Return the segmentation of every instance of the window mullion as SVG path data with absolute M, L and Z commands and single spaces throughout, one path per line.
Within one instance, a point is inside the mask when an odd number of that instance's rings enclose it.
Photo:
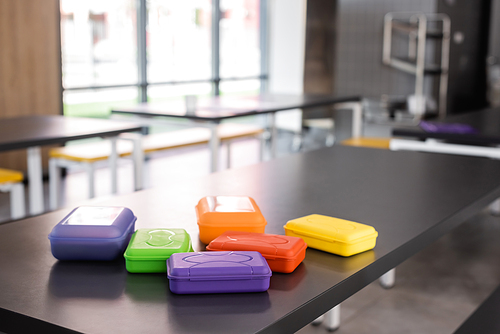
M 259 37 L 260 49 L 260 68 L 261 72 L 260 75 L 261 79 L 260 92 L 262 93 L 267 92 L 268 86 L 268 29 L 268 0 L 260 0 L 259 9 L 259 31 L 260 39 Z
M 220 0 L 212 0 L 212 69 L 213 91 L 213 95 L 218 96 L 220 93 L 219 85 L 220 83 L 220 25 Z
M 139 102 L 147 102 L 147 87 L 148 83 L 147 78 L 147 53 L 146 36 L 147 14 L 147 7 L 146 0 L 137 0 L 137 55 L 139 92 L 138 96 Z

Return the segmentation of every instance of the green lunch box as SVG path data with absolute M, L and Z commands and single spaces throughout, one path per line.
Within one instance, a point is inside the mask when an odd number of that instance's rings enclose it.
M 124 255 L 126 262 L 126 268 L 129 273 L 161 273 L 167 271 L 166 265 L 166 261 L 172 254 L 177 253 L 193 252 L 190 235 L 183 229 L 138 229 L 132 236 Z

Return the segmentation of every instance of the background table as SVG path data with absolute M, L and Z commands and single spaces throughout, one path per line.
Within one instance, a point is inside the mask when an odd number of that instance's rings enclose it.
M 34 331 L 63 332 L 67 329 L 89 333 L 136 333 L 140 332 L 157 333 L 292 333 L 344 300 L 425 247 L 480 210 L 500 195 L 500 161 L 467 157 L 344 147 L 339 146 L 290 156 L 255 165 L 170 184 L 168 188 L 151 189 L 103 201 L 92 201 L 96 205 L 117 205 L 130 207 L 138 217 L 136 228 L 153 227 L 184 227 L 193 238 L 195 251 L 205 249 L 199 241 L 194 206 L 201 197 L 209 195 L 250 195 L 256 200 L 268 222 L 266 233 L 283 234 L 283 225 L 290 219 L 316 213 L 357 221 L 374 226 L 379 233 L 376 249 L 346 258 L 308 248 L 304 262 L 291 274 L 273 273 L 270 289 L 265 293 L 205 295 L 175 295 L 169 292 L 167 279 L 164 274 L 127 274 L 123 259 L 112 262 L 59 262 L 52 257 L 47 237 L 53 226 L 69 212 L 71 208 L 0 226 L 0 331 Z
M 353 110 L 353 137 L 361 136 L 362 120 L 361 98 L 357 96 L 342 97 L 333 95 L 312 95 L 270 94 L 263 94 L 259 95 L 239 96 L 222 96 L 200 99 L 197 103 L 196 109 L 188 112 L 184 102 L 172 102 L 144 103 L 131 107 L 112 108 L 112 113 L 134 115 L 144 117 L 152 117 L 157 116 L 187 119 L 198 122 L 204 122 L 212 131 L 210 143 L 211 157 L 211 172 L 218 171 L 218 161 L 219 139 L 217 135 L 217 126 L 221 121 L 233 118 L 262 114 L 266 114 L 270 116 L 269 126 L 271 130 L 271 156 L 274 157 L 276 153 L 276 136 L 275 113 L 280 111 L 342 104 L 344 108 Z
M 7 118 L 0 121 L 0 151 L 4 151 L 27 148 L 27 156 L 28 178 L 30 185 L 29 189 L 30 211 L 31 214 L 38 214 L 44 211 L 42 169 L 40 146 L 46 145 L 63 143 L 67 141 L 95 137 L 115 137 L 121 133 L 128 132 L 142 131 L 142 126 L 138 124 L 129 122 L 104 120 L 100 119 L 74 118 L 62 116 L 26 116 L 28 117 Z M 116 164 L 116 153 L 114 158 L 110 162 Z
M 487 145 L 496 144 L 500 144 L 500 109 L 484 109 L 447 117 L 442 120 L 435 121 L 441 123 L 457 123 L 468 124 L 478 131 L 472 134 L 465 134 L 447 133 L 443 132 L 439 133 L 426 132 L 418 126 L 404 127 L 398 127 L 393 130 L 393 135 L 400 137 L 409 137 L 421 139 L 426 139 L 431 138 L 452 141 L 461 143 L 480 144 Z
M 399 137 L 392 140 L 390 145 L 392 150 L 410 150 L 442 153 L 459 154 L 475 156 L 483 156 L 500 159 L 500 149 L 496 147 L 500 144 L 500 109 L 485 109 L 448 117 L 437 122 L 442 123 L 457 123 L 466 124 L 471 126 L 477 131 L 473 133 L 427 132 L 418 126 L 398 127 L 392 130 L 393 137 Z M 421 141 L 410 140 L 412 139 L 417 139 Z

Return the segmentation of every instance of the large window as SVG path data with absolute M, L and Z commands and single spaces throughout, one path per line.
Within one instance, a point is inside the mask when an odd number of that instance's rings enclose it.
M 267 79 L 265 42 L 266 30 L 266 0 L 94 0 L 61 0 L 61 32 L 64 109 L 67 115 L 107 117 L 112 106 L 142 102 L 181 98 L 185 95 L 207 95 L 253 93 L 263 90 Z

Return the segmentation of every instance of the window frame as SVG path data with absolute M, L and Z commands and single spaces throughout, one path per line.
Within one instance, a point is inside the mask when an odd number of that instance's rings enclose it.
M 118 88 L 137 87 L 138 91 L 138 103 L 148 102 L 148 86 L 161 85 L 163 86 L 196 83 L 206 83 L 208 82 L 212 84 L 212 95 L 216 96 L 220 95 L 220 81 L 227 81 L 260 80 L 260 93 L 267 92 L 268 83 L 268 0 L 260 0 L 259 5 L 259 15 L 260 19 L 259 26 L 260 60 L 260 75 L 243 77 L 220 78 L 220 0 L 212 0 L 212 26 L 211 30 L 212 44 L 211 79 L 206 79 L 179 81 L 149 82 L 147 75 L 147 54 L 146 37 L 147 15 L 147 0 L 137 0 L 137 39 L 138 55 L 137 59 L 138 71 L 138 81 L 132 84 L 112 85 L 95 85 L 76 87 L 62 87 L 63 91 L 99 90 Z

